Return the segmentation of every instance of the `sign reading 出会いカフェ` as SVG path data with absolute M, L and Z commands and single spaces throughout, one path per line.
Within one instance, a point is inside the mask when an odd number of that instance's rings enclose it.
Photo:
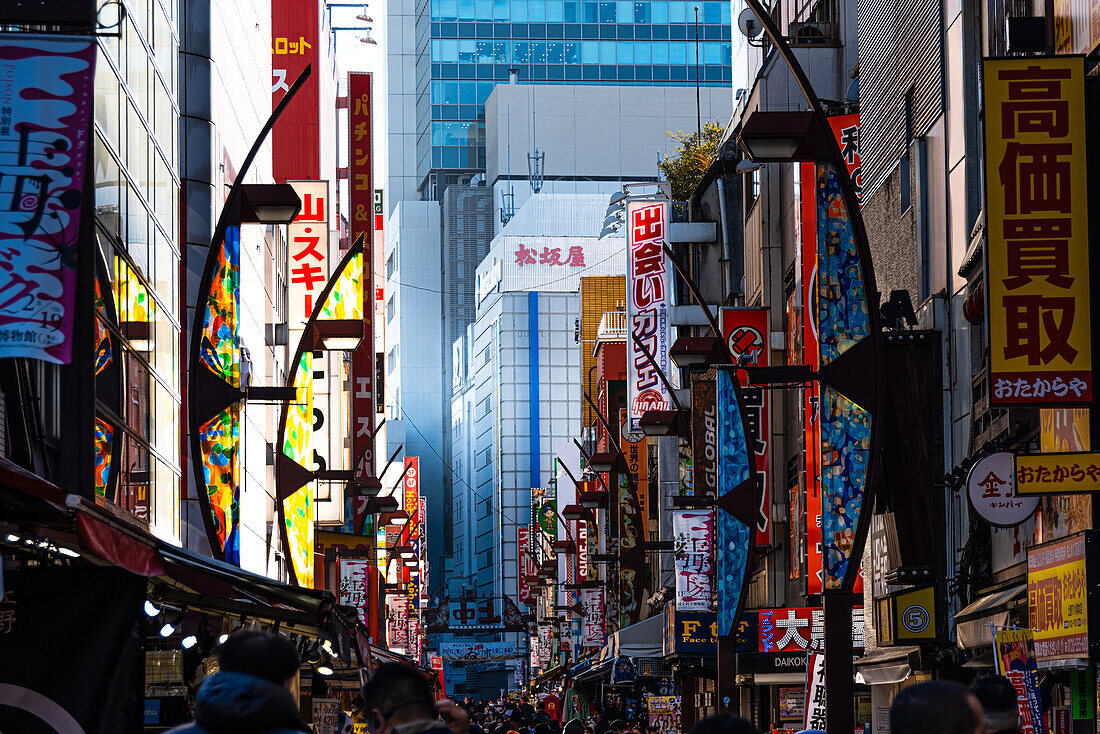
M 1034 632 L 1035 657 L 1040 660 L 1090 658 L 1100 653 L 1100 638 L 1097 634 L 1100 624 L 1089 624 L 1089 608 L 1097 608 L 1097 588 L 1100 581 L 1097 577 L 1097 555 L 1100 544 L 1099 531 L 1087 530 L 1067 538 L 1029 548 L 1027 552 L 1028 624 Z

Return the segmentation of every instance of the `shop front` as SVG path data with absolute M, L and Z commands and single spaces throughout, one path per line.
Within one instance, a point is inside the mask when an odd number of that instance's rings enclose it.
M 688 731 L 702 718 L 717 712 L 717 618 L 715 612 L 677 610 L 671 601 L 665 608 L 664 656 L 671 663 L 674 678 L 679 684 L 681 699 L 680 713 L 683 730 Z

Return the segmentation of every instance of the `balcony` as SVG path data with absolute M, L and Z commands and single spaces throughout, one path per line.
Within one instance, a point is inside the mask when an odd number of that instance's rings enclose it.
M 626 315 L 625 311 L 612 311 L 603 313 L 598 327 L 597 336 L 597 343 L 604 341 L 625 341 L 627 336 L 626 321 Z

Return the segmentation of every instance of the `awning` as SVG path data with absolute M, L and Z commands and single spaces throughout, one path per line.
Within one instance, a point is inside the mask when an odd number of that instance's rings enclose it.
M 911 660 L 911 655 L 919 652 L 920 648 L 915 646 L 881 647 L 853 662 L 856 669 L 855 682 L 870 685 L 880 685 L 900 683 L 912 675 Z
M 957 645 L 961 650 L 992 645 L 991 626 L 1007 626 L 1009 621 L 1007 608 L 1010 603 L 1026 594 L 1026 584 L 1019 584 L 982 596 L 959 611 L 955 616 Z
M 532 685 L 540 685 L 554 679 L 560 678 L 565 671 L 565 667 L 561 665 L 558 665 L 537 675 L 532 681 Z
M 992 647 L 975 656 L 974 658 L 963 663 L 961 667 L 968 669 L 976 669 L 981 670 L 994 668 L 995 664 Z
M 753 681 L 754 685 L 773 685 L 792 686 L 796 685 L 801 686 L 805 684 L 806 678 L 806 673 L 757 673 L 753 675 Z
M 634 657 L 663 657 L 664 627 L 664 615 L 656 615 L 633 625 L 623 628 L 612 634 L 608 642 L 600 652 L 599 660 L 612 659 L 619 656 Z
M 579 672 L 571 672 L 575 682 L 583 683 L 607 677 L 614 660 L 612 657 L 605 659 L 595 659 L 594 663 Z M 577 671 L 576 667 L 572 670 Z

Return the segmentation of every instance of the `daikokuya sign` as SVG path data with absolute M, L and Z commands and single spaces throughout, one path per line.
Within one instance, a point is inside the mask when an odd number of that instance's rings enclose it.
M 628 248 L 627 318 L 632 335 L 640 341 L 664 374 L 671 374 L 671 366 L 668 354 L 670 343 L 669 309 L 671 301 L 667 256 L 664 250 L 670 218 L 668 201 L 632 201 L 627 206 Z M 668 390 L 653 364 L 634 340 L 629 338 L 627 345 L 628 416 L 631 431 L 639 430 L 640 417 L 648 410 L 669 410 L 672 404 Z
M 990 397 L 993 405 L 1062 406 L 1082 404 L 1093 399 L 1092 365 L 1084 57 L 1031 57 L 984 59 L 985 152 L 988 316 L 990 347 Z
M 94 39 L 16 33 L 0 35 L 0 176 L 0 306 L 0 358 L 25 357 L 63 364 L 70 362 L 77 266 L 95 269 L 95 261 L 77 263 L 78 239 L 84 202 L 84 179 L 89 137 L 96 48 Z
M 822 649 L 824 642 L 824 610 L 820 607 L 761 609 L 758 615 L 758 630 L 759 652 L 765 653 L 807 651 Z M 864 610 L 862 606 L 853 607 L 851 624 L 853 645 L 853 649 L 863 649 L 865 645 Z

